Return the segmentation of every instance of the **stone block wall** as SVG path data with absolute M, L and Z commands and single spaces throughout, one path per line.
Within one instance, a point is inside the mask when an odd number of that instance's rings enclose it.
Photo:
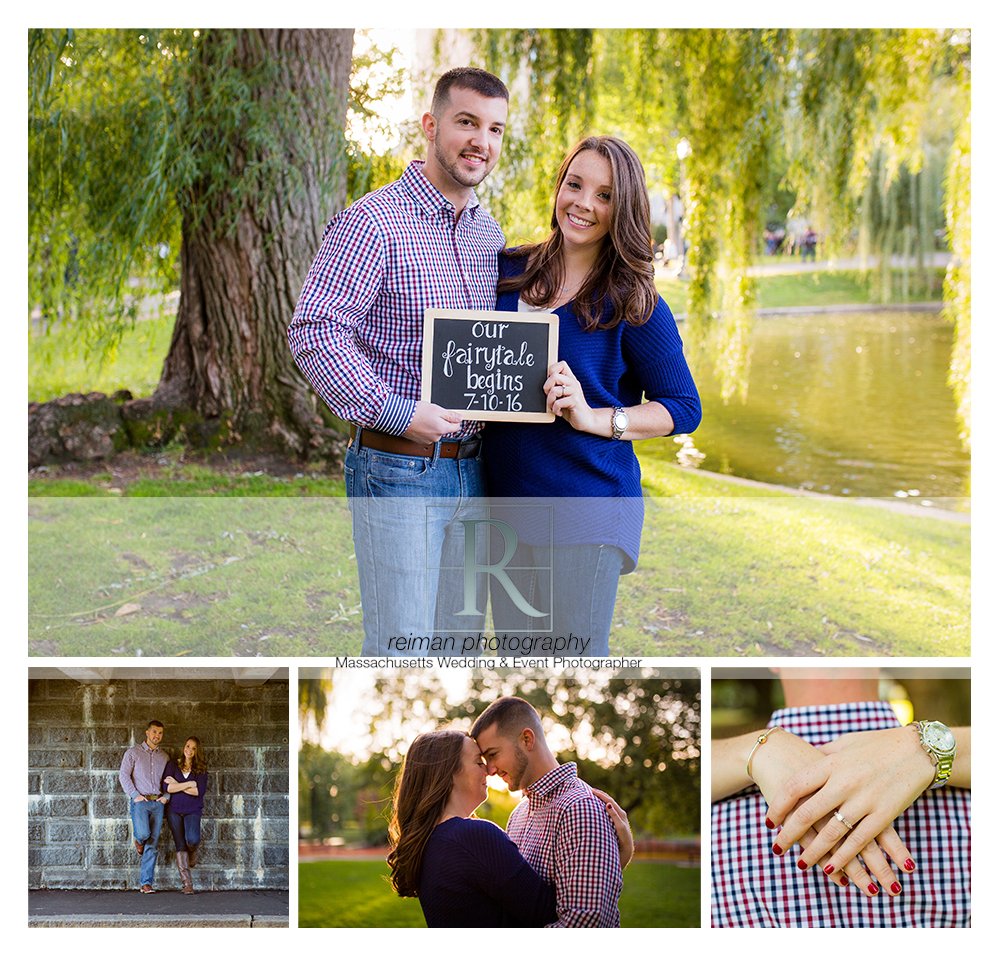
M 29 679 L 29 888 L 117 889 L 138 887 L 138 857 L 132 843 L 128 798 L 117 781 L 124 750 L 143 741 L 146 724 L 155 718 L 166 726 L 162 744 L 173 758 L 178 756 L 188 735 L 200 738 L 210 767 L 198 867 L 193 870 L 195 889 L 288 889 L 289 784 L 288 685 L 287 677 L 249 686 L 230 679 L 113 680 L 82 684 L 74 679 Z M 172 837 L 164 815 L 155 880 L 156 889 L 180 889 Z

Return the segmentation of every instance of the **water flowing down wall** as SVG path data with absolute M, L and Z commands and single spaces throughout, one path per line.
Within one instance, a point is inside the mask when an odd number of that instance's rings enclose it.
M 205 749 L 209 770 L 198 865 L 193 874 L 197 889 L 288 889 L 288 679 L 248 685 L 214 677 L 210 679 L 112 680 L 86 684 L 70 679 L 29 679 L 29 888 L 124 889 L 138 885 L 138 858 L 132 843 L 128 798 L 117 781 L 124 750 L 142 741 L 147 723 L 154 718 L 165 724 L 163 744 L 171 756 L 178 756 L 187 736 L 197 736 Z M 181 889 L 166 815 L 159 840 L 155 885 L 158 889 Z

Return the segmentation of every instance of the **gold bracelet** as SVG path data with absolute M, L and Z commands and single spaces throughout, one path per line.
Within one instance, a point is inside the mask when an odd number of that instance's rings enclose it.
M 778 730 L 784 730 L 779 726 L 775 726 L 767 729 L 758 736 L 747 758 L 746 765 L 746 769 L 747 777 L 753 780 L 751 769 L 751 761 L 757 749 L 764 744 L 771 733 Z

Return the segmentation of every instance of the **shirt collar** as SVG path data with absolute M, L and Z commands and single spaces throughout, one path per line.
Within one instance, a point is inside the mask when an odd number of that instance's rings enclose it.
M 813 745 L 824 744 L 845 733 L 876 730 L 899 727 L 900 723 L 889 703 L 882 701 L 855 702 L 817 706 L 807 706 L 777 709 L 771 716 L 768 726 L 780 726 L 787 731 L 794 733 Z
M 450 211 L 454 216 L 455 206 L 429 180 L 423 173 L 424 160 L 412 160 L 400 178 L 400 183 L 425 212 L 433 214 L 444 209 Z M 463 215 L 479 206 L 479 202 L 474 192 L 470 191 L 470 197 L 463 211 Z
M 153 749 L 149 747 L 147 742 L 144 740 L 140 745 L 141 748 L 151 753 L 154 753 L 160 749 Z
M 545 774 L 535 782 L 524 790 L 529 799 L 536 801 L 548 798 L 560 787 L 574 780 L 577 776 L 577 767 L 573 762 L 560 765 Z

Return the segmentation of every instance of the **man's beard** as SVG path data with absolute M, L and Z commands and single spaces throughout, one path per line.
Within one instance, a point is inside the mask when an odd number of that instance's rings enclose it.
M 439 165 L 460 185 L 471 188 L 480 184 L 485 178 L 489 171 L 485 157 L 481 170 L 465 170 L 459 164 L 458 159 L 449 160 L 436 140 L 434 146 L 435 157 Z
M 511 791 L 519 791 L 523 790 L 526 784 L 525 780 L 528 763 L 528 756 L 516 743 L 514 747 L 516 765 L 512 775 L 510 775 L 509 787 Z

